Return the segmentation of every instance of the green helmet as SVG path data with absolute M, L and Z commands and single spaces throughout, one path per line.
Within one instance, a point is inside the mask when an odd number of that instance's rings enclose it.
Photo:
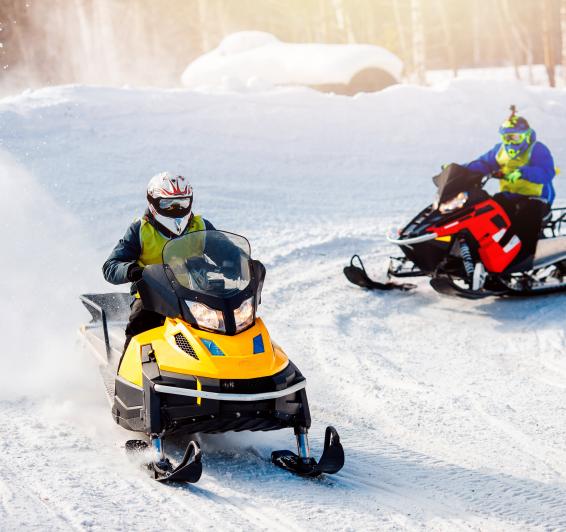
M 527 120 L 523 117 L 516 114 L 516 108 L 513 104 L 511 107 L 511 114 L 507 120 L 502 123 L 499 129 L 503 144 L 507 153 L 511 158 L 515 158 L 528 149 L 536 139 L 535 132 L 531 129 Z

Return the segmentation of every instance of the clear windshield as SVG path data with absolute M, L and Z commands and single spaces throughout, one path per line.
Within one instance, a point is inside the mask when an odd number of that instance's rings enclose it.
M 218 297 L 230 297 L 247 287 L 251 279 L 249 261 L 251 252 L 249 243 L 244 237 L 230 233 L 213 230 L 211 231 L 197 231 L 178 238 L 173 239 L 166 244 L 163 251 L 163 262 L 170 267 L 180 285 L 191 290 Z

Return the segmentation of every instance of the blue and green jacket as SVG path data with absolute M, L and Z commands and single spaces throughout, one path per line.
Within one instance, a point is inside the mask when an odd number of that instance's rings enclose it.
M 501 191 L 509 195 L 525 195 L 533 197 L 539 197 L 552 204 L 555 197 L 555 191 L 552 182 L 556 172 L 552 155 L 548 147 L 544 144 L 533 139 L 534 143 L 525 154 L 519 155 L 517 162 L 505 158 L 505 149 L 502 143 L 498 143 L 490 150 L 465 166 L 471 170 L 479 172 L 485 175 L 494 172 L 502 171 L 505 176 L 517 167 L 521 172 L 521 177 L 515 185 L 511 185 L 503 180 L 501 182 Z
M 103 265 L 103 274 L 106 281 L 115 285 L 129 282 L 127 275 L 129 267 L 135 263 L 144 266 L 161 262 L 161 255 L 163 247 L 171 237 L 165 235 L 159 231 L 150 215 L 146 212 L 143 218 L 134 221 L 128 228 L 123 238 L 120 239 Z M 207 220 L 198 216 L 194 216 L 188 226 L 183 235 L 196 230 L 215 230 L 214 226 Z

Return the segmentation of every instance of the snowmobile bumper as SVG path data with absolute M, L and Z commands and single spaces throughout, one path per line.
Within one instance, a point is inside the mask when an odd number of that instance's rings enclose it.
M 410 246 L 437 239 L 439 234 L 431 232 L 417 237 L 409 238 L 395 238 L 389 235 L 386 237 L 389 242 L 401 246 Z
M 203 432 L 210 433 L 247 430 L 256 431 L 276 430 L 287 427 L 310 426 L 310 416 L 305 387 L 307 382 L 299 371 L 291 362 L 280 372 L 272 376 L 250 379 L 213 379 L 160 371 L 150 346 L 144 346 L 142 350 L 143 387 L 138 386 L 117 375 L 115 383 L 115 398 L 112 413 L 116 422 L 127 429 L 152 434 L 172 433 L 183 430 L 189 433 Z

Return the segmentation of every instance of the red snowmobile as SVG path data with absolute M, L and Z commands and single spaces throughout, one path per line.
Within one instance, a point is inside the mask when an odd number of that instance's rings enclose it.
M 497 176 L 484 176 L 452 163 L 433 179 L 438 188 L 437 200 L 418 214 L 395 236 L 387 239 L 401 248 L 404 256 L 391 258 L 388 273 L 388 282 L 380 283 L 369 278 L 359 256 L 353 255 L 350 265 L 343 269 L 349 281 L 364 288 L 387 290 L 409 290 L 416 287 L 412 284 L 396 283 L 391 278 L 428 276 L 432 287 L 440 293 L 474 299 L 495 295 L 499 296 L 514 295 L 526 296 L 566 290 L 566 236 L 561 236 L 561 228 L 566 219 L 566 208 L 551 209 L 543 221 L 540 235 L 534 253 L 525 253 L 525 245 L 514 231 L 508 212 L 483 188 L 488 180 Z

